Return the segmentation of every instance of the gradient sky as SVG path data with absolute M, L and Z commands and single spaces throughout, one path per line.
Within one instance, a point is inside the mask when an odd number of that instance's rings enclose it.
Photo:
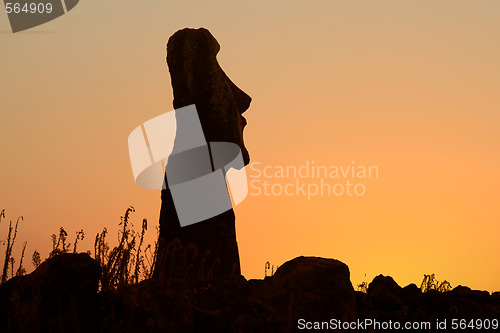
M 63 17 L 26 32 L 11 34 L 6 14 L 0 14 L 0 209 L 5 208 L 8 220 L 24 215 L 14 252 L 18 255 L 23 240 L 28 241 L 28 258 L 35 248 L 46 258 L 51 248 L 50 235 L 63 225 L 71 235 L 83 228 L 87 236 L 79 250 L 92 249 L 94 236 L 105 226 L 111 231 L 110 243 L 114 245 L 120 217 L 130 204 L 137 208 L 133 218 L 138 228 L 144 216 L 152 226 L 159 224 L 160 192 L 135 186 L 128 155 L 127 136 L 134 128 L 145 121 L 172 109 L 172 92 L 165 57 L 165 43 L 174 32 L 185 27 L 207 27 L 222 45 L 218 60 L 230 78 L 254 99 L 246 115 L 245 140 L 253 161 L 263 166 L 302 166 L 308 161 L 324 166 L 377 165 L 380 177 L 356 181 L 367 186 L 364 196 L 318 196 L 308 199 L 302 196 L 249 196 L 236 210 L 238 240 L 243 274 L 248 278 L 263 278 L 266 260 L 277 266 L 301 254 L 339 259 L 349 266 L 354 285 L 379 274 L 390 275 L 401 285 L 420 284 L 424 274 L 436 273 L 437 279 L 492 292 L 500 289 L 500 212 L 498 208 L 500 181 L 500 62 L 500 2 L 495 0 L 475 1 L 245 1 L 157 1 L 85 0 Z M 282 185 L 296 180 L 273 178 L 267 180 Z M 0 236 L 5 238 L 9 221 L 0 224 Z M 308 184 L 319 179 L 303 179 Z M 150 241 L 156 233 L 150 228 Z

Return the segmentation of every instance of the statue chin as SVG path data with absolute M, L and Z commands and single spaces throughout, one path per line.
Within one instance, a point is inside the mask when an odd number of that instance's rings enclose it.
M 243 147 L 241 147 L 242 154 L 244 163 L 246 165 L 248 165 L 250 161 L 250 157 L 248 151 L 244 145 Z

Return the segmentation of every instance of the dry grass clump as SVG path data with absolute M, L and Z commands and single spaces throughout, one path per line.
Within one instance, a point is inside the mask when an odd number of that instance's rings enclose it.
M 49 258 L 53 257 L 59 254 L 66 253 L 77 253 L 77 245 L 79 240 L 83 240 L 85 235 L 83 230 L 77 231 L 72 251 L 70 251 L 71 247 L 71 243 L 67 242 L 68 235 L 64 228 L 60 226 L 59 235 L 57 236 L 54 234 L 51 235 L 52 243 L 52 250 L 49 255 Z M 90 250 L 86 252 L 90 254 Z
M 9 229 L 8 236 L 6 241 L 2 241 L 0 244 L 6 245 L 6 249 L 5 254 L 4 263 L 0 280 L 0 284 L 5 283 L 9 278 L 9 272 L 10 274 L 10 278 L 16 276 L 25 274 L 26 271 L 22 265 L 26 246 L 27 242 L 24 242 L 23 247 L 22 253 L 17 271 L 14 270 L 15 260 L 12 254 L 12 250 L 15 243 L 19 221 L 24 219 L 21 215 L 17 220 L 14 227 L 11 219 L 9 225 Z M 5 208 L 0 213 L 0 224 L 5 215 Z
M 265 264 L 265 272 L 264 277 L 273 276 L 275 273 L 275 266 L 273 265 L 268 261 Z M 279 267 L 280 266 L 276 266 L 276 271 Z
M 132 283 L 137 283 L 144 279 L 151 278 L 156 258 L 157 244 L 155 241 L 154 250 L 150 243 L 143 249 L 144 236 L 147 229 L 147 219 L 143 219 L 140 234 L 135 231 L 130 220 L 130 214 L 136 210 L 132 207 L 129 207 L 121 218 L 119 236 L 119 244 L 111 250 L 106 240 L 107 232 L 105 227 L 101 233 L 96 234 L 94 246 L 94 257 L 101 265 L 102 270 L 101 287 L 104 288 L 108 287 L 117 288 Z
M 435 279 L 435 275 L 434 273 L 430 275 L 428 275 L 424 274 L 424 277 L 420 288 L 424 293 L 429 291 L 431 290 L 435 290 L 439 292 L 446 292 L 451 290 L 452 288 L 449 282 L 445 280 L 441 282 Z
M 143 219 L 140 233 L 136 232 L 130 219 L 130 214 L 136 211 L 133 207 L 129 207 L 121 218 L 120 229 L 118 234 L 119 244 L 111 249 L 106 239 L 108 233 L 106 228 L 96 235 L 94 246 L 94 257 L 100 264 L 102 269 L 101 288 L 117 288 L 146 279 L 151 277 L 156 258 L 157 242 L 144 246 L 144 237 L 147 230 L 147 219 Z M 27 242 L 24 242 L 22 253 L 17 270 L 14 269 L 15 261 L 12 255 L 12 250 L 16 239 L 19 222 L 24 218 L 20 216 L 14 226 L 11 220 L 6 241 L 0 241 L 0 245 L 6 245 L 5 258 L 0 280 L 1 285 L 12 277 L 26 274 L 26 269 L 22 266 Z M 83 230 L 77 231 L 73 243 L 68 242 L 68 234 L 62 226 L 57 234 L 51 235 L 52 247 L 49 258 L 65 253 L 77 253 L 78 242 L 84 239 L 85 235 Z M 32 263 L 35 268 L 41 265 L 42 260 L 39 252 L 35 250 L 32 256 Z M 0 213 L 0 223 L 5 217 L 5 208 Z M 86 251 L 90 256 L 92 251 Z
M 357 285 L 357 291 L 360 291 L 364 293 L 367 293 L 368 289 L 368 285 L 369 285 L 367 281 L 366 280 L 366 275 L 365 273 L 363 282 Z

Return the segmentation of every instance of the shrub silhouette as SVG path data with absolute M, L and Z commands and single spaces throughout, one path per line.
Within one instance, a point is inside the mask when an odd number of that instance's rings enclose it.
M 439 292 L 446 292 L 451 290 L 452 288 L 449 282 L 445 280 L 443 282 L 439 282 L 439 281 L 435 279 L 435 275 L 434 273 L 430 275 L 428 275 L 424 274 L 424 277 L 420 288 L 423 293 L 427 292 L 431 290 L 435 290 Z
M 0 280 L 0 284 L 5 283 L 8 279 L 9 269 L 12 277 L 14 276 L 14 268 L 15 260 L 12 256 L 12 250 L 15 243 L 19 221 L 24 219 L 21 215 L 17 220 L 15 226 L 12 225 L 12 220 L 9 224 L 9 229 L 7 241 L 2 243 L 7 245 L 6 246 L 5 256 L 4 263 Z M 22 253 L 20 260 L 20 264 L 18 269 L 15 275 L 21 275 L 25 273 L 25 270 L 22 265 L 23 261 L 24 254 L 26 246 L 26 242 L 24 242 Z M 5 218 L 5 208 L 0 213 L 0 223 L 2 220 L 2 218 Z
M 357 291 L 358 291 L 362 292 L 366 294 L 368 290 L 368 282 L 366 280 L 366 273 L 364 276 L 364 281 L 357 285 Z
M 265 264 L 265 273 L 264 277 L 272 276 L 276 273 L 275 272 L 279 267 L 280 266 L 276 266 L 276 270 L 275 271 L 275 266 L 273 265 L 268 261 Z
M 110 247 L 106 240 L 108 231 L 104 227 L 102 232 L 96 235 L 94 246 L 94 257 L 100 264 L 102 269 L 101 288 L 118 288 L 131 283 L 137 283 L 141 280 L 151 278 L 156 258 L 156 252 L 157 244 L 155 241 L 155 248 L 153 252 L 152 247 L 149 243 L 142 252 L 144 237 L 147 227 L 147 219 L 143 219 L 142 226 L 140 234 L 133 230 L 130 220 L 130 214 L 136 210 L 131 206 L 126 210 L 125 215 L 121 217 L 120 225 L 122 228 L 119 232 L 119 244 L 110 251 Z
M 102 274 L 100 288 L 117 288 L 146 279 L 151 277 L 156 258 L 157 242 L 152 247 L 149 243 L 144 249 L 144 237 L 147 230 L 147 219 L 143 219 L 140 233 L 135 231 L 130 220 L 130 214 L 136 211 L 133 207 L 129 207 L 121 218 L 119 235 L 119 244 L 111 250 L 106 238 L 108 230 L 104 227 L 102 232 L 96 235 L 94 246 L 94 258 L 101 264 Z M 12 255 L 12 250 L 15 243 L 19 221 L 24 219 L 20 216 L 14 226 L 11 220 L 6 241 L 0 241 L 0 245 L 7 245 L 2 273 L 0 277 L 0 284 L 5 283 L 10 277 L 26 274 L 26 269 L 22 266 L 27 242 L 24 242 L 18 269 L 14 270 L 15 260 Z M 65 253 L 77 253 L 79 241 L 83 240 L 85 236 L 83 229 L 77 232 L 73 243 L 68 242 L 68 234 L 64 227 L 60 227 L 58 235 L 51 235 L 52 247 L 49 258 Z M 35 250 L 32 256 L 32 263 L 35 269 L 39 267 L 42 261 L 39 251 Z M 5 217 L 5 208 L 0 213 L 0 223 Z M 87 250 L 88 255 L 92 253 Z

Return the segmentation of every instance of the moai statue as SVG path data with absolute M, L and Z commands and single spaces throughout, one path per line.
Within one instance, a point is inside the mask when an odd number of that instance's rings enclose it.
M 243 140 L 243 130 L 247 122 L 242 115 L 250 106 L 251 98 L 231 81 L 218 64 L 216 56 L 221 46 L 208 30 L 201 28 L 199 29 L 182 29 L 171 36 L 167 45 L 167 62 L 170 74 L 174 97 L 173 105 L 176 110 L 194 104 L 196 108 L 206 142 L 228 142 L 236 144 L 241 150 L 244 165 L 249 164 L 249 155 Z M 181 227 L 167 179 L 165 176 L 165 185 L 161 195 L 162 202 L 160 214 L 160 233 L 158 242 L 158 254 L 153 277 L 169 279 L 180 279 L 191 278 L 199 280 L 215 280 L 240 276 L 240 263 L 235 228 L 235 212 L 230 209 L 221 214 L 191 225 Z

